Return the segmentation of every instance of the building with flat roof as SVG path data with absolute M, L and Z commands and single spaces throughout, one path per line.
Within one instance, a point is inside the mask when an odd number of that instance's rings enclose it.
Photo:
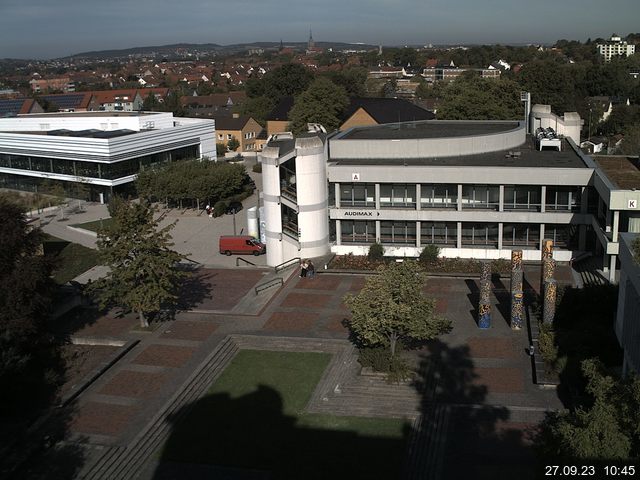
M 597 44 L 599 54 L 604 58 L 605 62 L 609 62 L 613 56 L 632 56 L 635 52 L 635 45 L 622 40 L 620 36 L 614 33 L 607 42 Z
M 293 257 L 312 257 L 331 252 L 339 254 L 366 254 L 370 245 L 376 241 L 383 244 L 386 256 L 417 257 L 424 245 L 437 244 L 443 256 L 487 259 L 510 258 L 512 248 L 524 249 L 524 260 L 540 260 L 543 238 L 554 239 L 556 260 L 568 261 L 586 250 L 593 226 L 591 211 L 595 209 L 597 197 L 593 188 L 595 162 L 580 151 L 571 137 L 556 135 L 557 146 L 552 149 L 539 149 L 540 139 L 534 135 L 541 125 L 531 120 L 529 133 L 524 121 L 437 121 L 433 120 L 353 128 L 329 137 L 317 133 L 300 137 L 278 136 L 266 145 L 262 153 L 264 198 L 268 264 L 276 265 Z
M 614 329 L 618 340 L 624 352 L 623 361 L 623 374 L 640 373 L 640 343 L 638 339 L 640 335 L 640 270 L 639 259 L 633 248 L 633 242 L 638 238 L 638 234 L 624 233 L 620 235 L 620 273 L 616 321 Z
M 140 170 L 159 164 L 185 159 L 204 158 L 216 159 L 215 134 L 215 121 L 175 117 L 171 113 L 151 112 L 71 112 L 32 114 L 0 119 L 0 187 L 32 191 L 39 191 L 44 184 L 60 183 L 71 196 L 74 184 L 81 183 L 89 185 L 91 199 L 107 201 L 113 192 L 132 193 L 134 180 Z

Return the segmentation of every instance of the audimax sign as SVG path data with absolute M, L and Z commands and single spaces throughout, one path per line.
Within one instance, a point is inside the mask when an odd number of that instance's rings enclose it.
M 374 217 L 381 216 L 379 212 L 372 211 L 368 211 L 364 210 L 366 211 L 344 211 L 343 214 L 346 217 Z

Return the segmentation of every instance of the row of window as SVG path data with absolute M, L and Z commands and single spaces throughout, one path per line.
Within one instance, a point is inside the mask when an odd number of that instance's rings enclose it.
M 458 186 L 454 184 L 422 184 L 420 190 L 420 208 L 456 209 L 458 205 Z M 522 185 L 514 186 L 506 185 L 504 189 L 504 210 L 522 210 L 541 211 L 542 187 Z M 498 210 L 500 203 L 500 188 L 495 185 L 463 185 L 461 203 L 463 209 L 471 209 Z M 416 184 L 379 184 L 379 202 L 381 208 L 417 208 Z M 376 208 L 375 184 L 369 183 L 340 184 L 340 207 Z M 581 201 L 581 187 L 546 187 L 545 210 L 554 210 L 575 211 L 579 209 Z M 333 193 L 335 187 L 331 184 L 329 192 Z
M 136 174 L 142 169 L 151 167 L 165 163 L 190 158 L 197 158 L 199 154 L 198 146 L 190 146 L 154 154 L 108 164 L 92 162 L 44 157 L 40 157 L 4 154 L 0 154 L 0 167 L 68 175 L 87 178 L 116 179 Z
M 421 245 L 431 244 L 447 247 L 456 247 L 458 238 L 458 224 L 454 222 L 420 222 L 419 232 Z M 463 222 L 461 232 L 461 241 L 463 246 L 498 247 L 499 233 L 498 224 L 486 223 L 475 223 Z M 502 235 L 502 243 L 505 248 L 512 246 L 538 248 L 540 240 L 540 224 L 503 224 Z M 416 245 L 417 239 L 417 223 L 401 221 L 380 221 L 380 236 L 379 241 L 384 244 Z M 370 244 L 376 242 L 376 221 L 351 221 L 341 220 L 340 224 L 341 234 L 341 244 Z M 553 239 L 555 245 L 559 248 L 568 248 L 573 245 L 573 239 L 576 228 L 569 225 L 545 224 L 544 237 Z

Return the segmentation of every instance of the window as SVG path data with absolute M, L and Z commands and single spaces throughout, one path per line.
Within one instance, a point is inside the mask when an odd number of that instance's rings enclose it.
M 431 244 L 447 246 L 457 246 L 457 222 L 421 222 L 420 233 L 420 240 L 422 245 Z
M 538 224 L 503 224 L 503 246 L 507 247 L 511 246 L 515 246 L 535 248 L 539 248 L 540 234 L 540 228 Z
M 445 184 L 441 185 L 423 184 L 421 187 L 421 195 L 420 202 L 421 208 L 457 208 L 457 193 L 458 187 L 454 184 Z
M 224 140 L 224 135 L 222 134 L 218 134 L 218 139 L 220 140 Z
M 498 228 L 497 224 L 475 223 L 463 223 L 462 230 L 462 246 L 497 246 L 498 240 Z
M 573 249 L 577 247 L 577 226 L 573 225 L 545 224 L 544 237 L 547 238 L 552 239 L 554 243 L 554 248 L 565 249 Z
M 231 134 L 227 134 L 227 140 L 231 140 L 233 137 L 233 135 Z
M 382 244 L 403 244 L 416 245 L 416 222 L 390 221 L 380 221 L 380 239 Z
M 545 209 L 551 211 L 577 211 L 580 209 L 581 199 L 581 187 L 547 187 L 546 196 Z
M 344 183 L 340 185 L 340 204 L 342 208 L 349 207 L 362 207 L 375 208 L 375 184 L 365 183 Z
M 519 185 L 515 186 L 505 186 L 504 191 L 504 210 L 528 210 L 539 211 L 541 204 L 541 187 L 537 186 L 530 186 Z
M 353 221 L 341 220 L 341 243 L 359 243 L 370 244 L 376 242 L 376 227 L 374 221 Z
M 416 208 L 416 188 L 414 184 L 380 184 L 380 203 L 381 207 L 404 208 Z
M 463 209 L 468 209 L 473 208 L 489 210 L 497 210 L 499 206 L 499 187 L 496 185 L 463 185 L 462 203 Z

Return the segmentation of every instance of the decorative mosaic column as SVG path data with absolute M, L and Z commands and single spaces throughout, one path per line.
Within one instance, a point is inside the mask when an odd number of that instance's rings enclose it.
M 479 306 L 478 327 L 481 329 L 489 329 L 491 326 L 491 306 L 488 304 L 480 304 Z
M 543 260 L 542 279 L 542 284 L 554 278 L 555 270 L 555 261 L 551 258 L 546 258 Z
M 522 267 L 523 250 L 513 250 L 511 254 L 511 267 L 512 271 L 516 269 L 521 269 Z
M 524 319 L 524 315 L 523 292 L 512 293 L 511 300 L 511 320 L 510 325 L 513 330 L 520 330 L 522 327 Z
M 542 259 L 548 258 L 552 258 L 553 256 L 553 240 L 551 239 L 543 239 L 542 244 Z
M 491 290 L 491 268 L 489 263 L 482 263 L 482 270 L 480 282 L 480 291 L 478 323 L 478 327 L 484 329 L 490 328 L 491 324 L 491 304 L 490 300 Z
M 523 269 L 511 270 L 511 294 L 519 293 L 523 293 Z
M 552 324 L 554 320 L 556 307 L 557 289 L 557 281 L 554 279 L 550 279 L 545 282 L 544 294 L 543 317 L 543 323 L 550 325 Z

